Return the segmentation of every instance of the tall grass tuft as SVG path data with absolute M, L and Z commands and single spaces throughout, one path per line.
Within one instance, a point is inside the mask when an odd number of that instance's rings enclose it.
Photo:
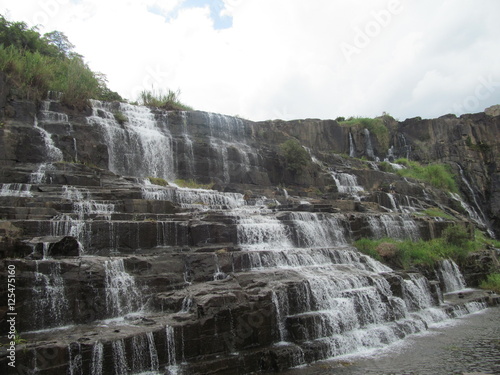
M 151 107 L 155 107 L 167 110 L 188 111 L 194 110 L 192 108 L 182 103 L 179 98 L 180 96 L 180 91 L 173 91 L 169 89 L 167 93 L 165 93 L 161 90 L 153 90 L 144 90 L 139 94 L 138 103 L 145 106 Z

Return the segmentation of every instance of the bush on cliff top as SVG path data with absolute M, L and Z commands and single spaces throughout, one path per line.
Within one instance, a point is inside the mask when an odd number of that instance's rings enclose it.
M 21 98 L 31 100 L 42 100 L 49 90 L 63 92 L 61 100 L 64 104 L 79 107 L 85 106 L 89 99 L 108 100 L 123 100 L 117 93 L 110 90 L 107 86 L 105 77 L 102 73 L 93 72 L 84 61 L 82 56 L 72 51 L 74 47 L 63 33 L 55 31 L 41 36 L 35 28 L 28 28 L 24 22 L 9 22 L 0 14 L 0 70 L 6 73 L 15 89 L 16 95 Z

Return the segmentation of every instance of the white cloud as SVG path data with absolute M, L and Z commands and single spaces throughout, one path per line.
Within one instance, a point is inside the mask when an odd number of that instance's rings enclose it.
M 93 68 L 107 75 L 110 87 L 133 100 L 139 90 L 153 86 L 182 90 L 181 100 L 198 109 L 239 115 L 256 120 L 281 117 L 286 119 L 308 117 L 331 118 L 354 115 L 375 116 L 385 111 L 401 119 L 414 116 L 431 117 L 461 110 L 455 104 L 470 100 L 482 77 L 500 81 L 495 69 L 500 61 L 500 25 L 497 21 L 500 5 L 497 0 L 484 0 L 480 4 L 467 0 L 422 0 L 418 2 L 402 0 L 220 0 L 224 5 L 215 16 L 207 1 L 195 0 L 74 0 L 7 0 L 0 8 L 2 15 L 9 8 L 11 20 L 22 20 L 31 25 L 43 19 L 44 31 L 59 30 L 64 32 Z M 500 88 L 478 98 L 478 110 L 500 101 Z M 232 16 L 232 26 L 221 30 L 219 16 Z M 353 45 L 357 51 L 346 58 L 342 45 Z

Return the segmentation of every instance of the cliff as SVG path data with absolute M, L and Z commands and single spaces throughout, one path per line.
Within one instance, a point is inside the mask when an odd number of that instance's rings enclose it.
M 454 263 L 446 260 L 422 273 L 392 269 L 358 252 L 351 244 L 361 238 L 429 239 L 439 237 L 447 227 L 459 224 L 472 236 L 476 228 L 499 235 L 499 117 L 483 113 L 430 120 L 412 119 L 400 123 L 387 116 L 382 117 L 383 133 L 331 120 L 254 121 L 199 111 L 164 111 L 125 104 L 94 101 L 83 111 L 63 107 L 54 92 L 40 104 L 17 100 L 0 74 L 0 249 L 3 267 L 2 282 L 6 286 L 7 270 L 15 270 L 15 303 L 3 306 L 1 328 L 8 330 L 7 313 L 13 309 L 19 313 L 15 328 L 27 342 L 19 342 L 16 349 L 17 372 L 37 370 L 40 374 L 73 373 L 137 373 L 142 371 L 229 374 L 279 370 L 346 353 L 362 347 L 377 347 L 426 329 L 430 323 L 483 308 L 489 297 L 485 294 L 449 303 L 446 294 L 477 283 L 497 264 L 494 253 L 477 255 L 484 263 L 469 270 L 464 281 Z M 459 193 L 453 193 L 386 171 L 385 166 L 401 156 L 424 163 L 437 162 L 449 165 L 459 185 Z M 280 145 L 293 138 L 307 151 L 295 169 Z M 6 346 L 1 347 L 0 364 L 8 363 Z M 428 209 L 439 209 L 447 218 L 433 216 Z M 7 301 L 7 291 L 2 291 L 2 301 Z M 189 182 L 191 188 L 178 186 Z

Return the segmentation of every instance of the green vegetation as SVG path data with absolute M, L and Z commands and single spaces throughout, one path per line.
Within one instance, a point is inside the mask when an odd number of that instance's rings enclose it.
M 491 290 L 495 292 L 500 294 L 500 273 L 494 273 L 489 275 L 488 275 L 487 279 L 482 282 L 481 282 L 480 286 L 481 288 Z
M 482 247 L 482 242 L 470 239 L 469 235 L 463 227 L 455 225 L 447 228 L 443 233 L 442 237 L 428 241 L 419 240 L 415 242 L 410 240 L 401 241 L 389 238 L 385 238 L 377 240 L 363 239 L 356 241 L 354 245 L 363 253 L 379 260 L 386 258 L 404 269 L 409 269 L 412 265 L 433 267 L 440 260 L 449 258 L 462 265 L 468 253 L 476 250 Z
M 169 186 L 168 182 L 165 179 L 156 177 L 148 177 L 149 181 L 153 184 L 161 186 Z
M 33 28 L 29 29 L 24 22 L 10 22 L 0 15 L 0 70 L 6 73 L 10 82 L 15 90 L 15 94 L 22 99 L 35 100 L 40 100 L 44 98 L 48 91 L 62 92 L 61 102 L 67 105 L 82 108 L 87 105 L 89 99 L 108 100 L 124 100 L 116 93 L 107 88 L 105 75 L 93 72 L 84 61 L 82 56 L 72 51 L 74 47 L 63 33 L 55 31 L 41 35 Z
M 485 153 L 490 151 L 491 150 L 491 146 L 482 142 L 477 143 L 473 143 L 471 138 L 469 135 L 466 140 L 466 144 L 469 149 L 480 152 Z
M 192 108 L 180 102 L 179 98 L 180 94 L 180 91 L 175 92 L 169 89 L 165 95 L 161 90 L 157 91 L 153 89 L 151 90 L 144 90 L 140 93 L 138 103 L 145 106 L 151 107 L 155 107 L 167 110 L 188 111 L 194 110 Z
M 286 164 L 286 169 L 293 173 L 296 173 L 301 171 L 309 164 L 310 160 L 310 156 L 308 152 L 304 149 L 296 139 L 289 139 L 280 145 L 280 149 L 282 153 L 285 158 Z
M 442 164 L 430 164 L 426 166 L 423 166 L 417 162 L 403 158 L 395 161 L 407 167 L 396 171 L 397 174 L 403 177 L 407 177 L 427 182 L 437 188 L 452 192 L 458 192 L 458 187 L 449 166 Z
M 457 219 L 454 217 L 446 213 L 440 209 L 438 208 L 429 208 L 416 214 L 418 215 L 443 218 L 449 220 L 454 221 Z
M 182 187 L 194 189 L 212 189 L 214 185 L 214 183 L 205 184 L 201 184 L 196 182 L 192 179 L 189 180 L 177 179 L 173 182 L 180 187 Z
M 388 162 L 386 161 L 382 161 L 384 162 L 379 163 L 379 169 L 384 172 L 392 173 L 396 173 L 396 169 Z
M 115 120 L 121 125 L 128 121 L 128 117 L 121 112 L 119 111 L 113 113 Z
M 376 138 L 382 150 L 387 151 L 389 148 L 390 141 L 390 137 L 389 130 L 381 118 L 375 118 L 355 117 L 351 117 L 346 120 L 342 121 L 338 121 L 341 126 L 350 127 L 358 129 L 368 129 Z M 337 119 L 341 120 L 344 118 L 340 117 Z

